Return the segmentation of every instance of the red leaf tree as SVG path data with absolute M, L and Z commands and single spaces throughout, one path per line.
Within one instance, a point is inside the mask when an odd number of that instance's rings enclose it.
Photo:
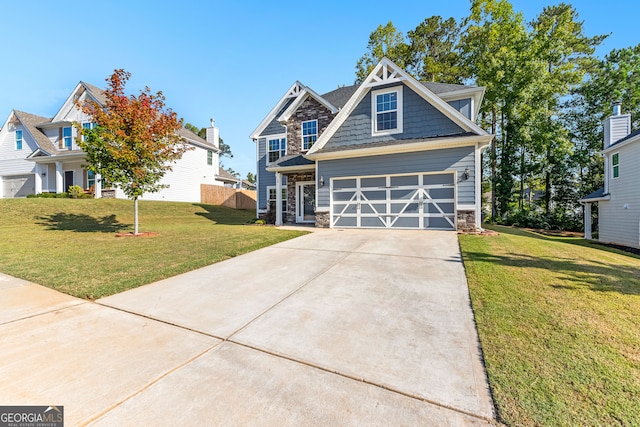
M 176 132 L 182 127 L 182 120 L 169 108 L 165 108 L 165 99 L 161 91 L 153 94 L 147 86 L 137 97 L 124 95 L 125 86 L 131 75 L 122 69 L 118 69 L 107 79 L 108 87 L 105 92 L 106 101 L 104 106 L 94 101 L 76 105 L 85 113 L 93 117 L 96 126 L 92 129 L 87 129 L 76 123 L 75 125 L 82 137 L 77 144 L 86 152 L 89 170 L 100 173 L 106 181 L 119 187 L 134 203 L 134 234 L 138 235 L 138 198 L 146 193 L 156 192 L 167 186 L 159 184 L 162 178 L 190 147 Z

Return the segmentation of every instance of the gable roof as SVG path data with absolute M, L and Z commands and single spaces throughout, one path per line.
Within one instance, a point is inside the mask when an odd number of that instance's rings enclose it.
M 51 122 L 51 119 L 16 110 L 13 110 L 13 113 L 36 143 L 38 147 L 50 155 L 55 154 L 58 150 L 45 134 L 43 134 L 38 128 L 39 125 L 46 123 Z
M 287 121 L 290 117 L 305 100 L 310 97 L 314 98 L 318 102 L 329 110 L 334 114 L 338 112 L 338 108 L 334 106 L 323 97 L 319 95 L 314 91 L 306 86 L 303 90 L 288 107 L 285 111 L 280 114 L 277 118 L 279 122 Z
M 288 90 L 256 128 L 250 135 L 250 138 L 254 140 L 257 139 L 270 123 L 283 112 L 283 108 L 285 104 L 289 103 L 287 106 L 304 91 L 306 87 L 297 80 Z
M 217 152 L 222 151 L 212 143 L 207 141 L 191 131 L 183 127 L 181 127 L 176 133 L 187 140 L 187 142 L 200 146 L 207 149 L 213 150 Z
M 379 86 L 397 83 L 406 85 L 444 115 L 466 132 L 482 137 L 486 137 L 490 140 L 493 137 L 486 132 L 472 121 L 468 119 L 431 90 L 424 84 L 420 83 L 386 57 L 381 60 L 358 88 L 326 129 L 307 153 L 308 157 L 313 158 L 314 154 L 322 150 L 326 144 L 354 110 L 363 98 L 373 89 Z M 454 92 L 452 85 L 440 84 L 431 86 L 442 93 L 447 92 Z

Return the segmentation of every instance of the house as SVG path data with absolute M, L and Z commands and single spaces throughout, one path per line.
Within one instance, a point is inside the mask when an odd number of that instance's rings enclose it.
M 239 178 L 228 171 L 220 167 L 220 172 L 217 178 L 219 181 L 223 182 L 225 187 L 240 189 L 251 190 L 255 190 L 255 185 L 248 180 Z
M 77 145 L 78 133 L 72 122 L 80 123 L 87 128 L 94 126 L 92 119 L 77 108 L 74 101 L 93 101 L 101 104 L 105 103 L 104 91 L 85 82 L 80 82 L 52 119 L 16 110 L 12 110 L 0 131 L 0 179 L 2 183 L 0 196 L 4 198 L 20 197 L 45 192 L 62 193 L 74 184 L 86 189 L 94 189 L 96 197 L 111 196 L 126 198 L 125 194 L 117 188 L 106 191 L 108 187 L 99 176 L 86 169 L 86 155 Z M 219 173 L 219 133 L 212 120 L 211 126 L 207 130 L 206 140 L 183 128 L 177 132 L 192 146 L 164 177 L 161 183 L 169 186 L 156 193 L 147 193 L 142 198 L 146 200 L 156 200 L 200 202 L 200 183 L 219 185 L 225 184 L 215 178 Z
M 323 95 L 296 81 L 250 135 L 257 145 L 257 215 L 264 215 L 270 207 L 276 210 L 276 222 L 311 223 L 317 227 L 346 228 L 387 228 L 471 230 L 481 225 L 481 154 L 494 138 L 475 123 L 485 88 L 460 85 L 419 82 L 387 58 L 383 58 L 361 84 L 339 88 Z
M 604 133 L 603 149 L 601 153 L 604 159 L 604 186 L 579 201 L 585 205 L 584 213 L 585 239 L 592 239 L 591 207 L 593 203 L 598 203 L 598 240 L 604 243 L 612 243 L 636 248 L 640 248 L 640 190 L 638 186 L 640 179 L 640 170 L 637 166 L 640 162 L 640 129 L 631 133 L 631 114 L 621 114 L 621 104 L 615 104 L 612 116 L 603 121 Z

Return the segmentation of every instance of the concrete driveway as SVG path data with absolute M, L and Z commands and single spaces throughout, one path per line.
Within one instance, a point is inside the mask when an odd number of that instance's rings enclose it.
M 493 410 L 481 358 L 456 233 L 430 231 L 322 230 L 204 268 L 90 303 L 12 278 L 0 275 L 0 335 L 4 344 L 0 347 L 0 404 L 64 405 L 66 425 L 93 424 L 103 426 L 178 425 L 485 425 L 493 423 Z

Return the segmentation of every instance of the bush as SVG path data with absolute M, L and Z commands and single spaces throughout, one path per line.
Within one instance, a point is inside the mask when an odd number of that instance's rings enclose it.
M 75 199 L 80 198 L 83 194 L 84 196 L 84 192 L 83 188 L 78 185 L 73 185 L 68 188 L 68 192 L 70 197 Z
M 487 222 L 510 226 L 525 228 L 570 231 L 582 231 L 582 218 L 579 212 L 569 212 L 558 210 L 545 214 L 539 209 L 522 208 L 512 211 L 502 218 L 489 218 Z
M 44 192 L 46 193 L 33 194 L 27 195 L 27 198 L 68 198 L 69 194 L 65 192 L 63 193 L 54 193 Z

